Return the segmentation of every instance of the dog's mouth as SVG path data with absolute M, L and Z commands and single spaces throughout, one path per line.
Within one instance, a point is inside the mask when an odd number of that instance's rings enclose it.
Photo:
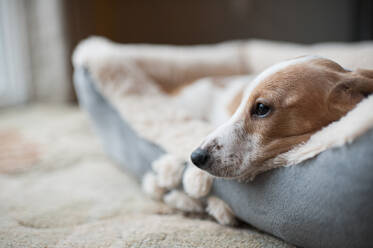
M 206 167 L 201 169 L 207 172 L 213 176 L 218 177 L 237 180 L 241 182 L 247 182 L 253 180 L 258 174 L 268 170 L 267 166 L 260 167 L 262 166 L 256 166 L 250 163 L 246 164 L 244 162 L 241 164 L 232 164 L 224 163 L 219 160 L 215 161 L 210 161 Z
M 231 178 L 235 178 L 240 177 L 242 168 L 243 166 L 243 162 L 241 158 L 237 155 L 232 153 L 225 158 L 221 158 L 219 155 L 215 155 L 207 150 L 202 149 L 198 148 L 192 152 L 191 156 L 191 160 L 195 166 L 205 171 L 214 176 L 220 177 Z

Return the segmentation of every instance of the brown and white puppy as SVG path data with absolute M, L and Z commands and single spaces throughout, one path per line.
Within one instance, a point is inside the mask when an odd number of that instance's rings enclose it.
M 306 141 L 317 131 L 342 117 L 365 97 L 373 92 L 373 71 L 367 70 L 350 71 L 345 69 L 333 61 L 323 58 L 312 56 L 306 56 L 283 62 L 270 67 L 255 78 L 246 89 L 239 91 L 235 90 L 235 96 L 230 98 L 226 109 L 232 115 L 230 119 L 211 133 L 191 155 L 192 162 L 197 166 L 215 176 L 240 179 L 242 180 L 251 179 L 259 173 L 281 165 L 272 162 L 277 156 L 290 150 L 296 146 Z

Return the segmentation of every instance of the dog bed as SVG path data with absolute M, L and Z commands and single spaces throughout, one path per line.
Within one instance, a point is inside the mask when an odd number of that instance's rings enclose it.
M 120 45 L 101 38 L 90 38 L 79 45 L 74 54 L 73 59 L 75 70 L 75 84 L 81 106 L 88 112 L 108 154 L 127 170 L 133 172 L 140 180 L 151 168 L 151 163 L 168 151 L 186 159 L 190 153 L 213 128 L 207 121 L 193 118 L 184 110 L 168 100 L 164 92 L 175 90 L 179 86 L 196 80 L 214 78 L 222 79 L 240 75 L 255 74 L 276 62 L 289 58 L 311 53 L 321 55 L 332 59 L 349 69 L 361 68 L 373 68 L 373 42 L 351 44 L 331 43 L 309 46 L 255 40 L 225 43 L 216 45 L 184 47 L 139 45 Z M 299 156 L 300 163 L 295 166 L 278 168 L 257 176 L 253 182 L 241 183 L 231 180 L 215 179 L 211 192 L 229 204 L 236 216 L 248 223 L 293 244 L 305 247 L 373 247 L 373 129 L 373 98 L 369 97 L 358 106 L 361 110 L 346 118 L 345 122 L 359 131 L 351 132 L 347 129 L 342 129 L 341 138 L 333 143 L 325 145 L 320 151 L 328 149 L 320 154 L 316 151 L 313 155 Z M 340 128 L 336 122 L 337 128 L 329 130 L 331 134 Z M 355 117 L 363 115 L 364 121 Z M 323 137 L 316 137 L 319 141 L 323 142 Z

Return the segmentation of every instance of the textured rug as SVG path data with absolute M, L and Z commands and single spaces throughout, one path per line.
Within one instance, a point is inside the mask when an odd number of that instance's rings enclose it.
M 134 178 L 118 169 L 115 164 L 106 157 L 97 139 L 93 133 L 87 118 L 77 107 L 53 106 L 39 106 L 0 109 L 0 247 L 70 247 L 224 247 L 292 247 L 277 239 L 246 226 L 232 228 L 219 225 L 206 217 L 186 216 L 158 202 L 148 199 L 142 192 Z

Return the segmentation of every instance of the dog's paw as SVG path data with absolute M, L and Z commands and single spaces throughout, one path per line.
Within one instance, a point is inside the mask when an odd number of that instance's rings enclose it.
M 164 199 L 164 201 L 167 205 L 180 210 L 187 212 L 196 212 L 200 213 L 204 211 L 203 210 L 202 204 L 199 200 L 191 198 L 183 192 L 178 190 L 172 190 L 172 191 L 165 195 L 163 199 Z
M 158 159 L 153 162 L 152 165 L 153 170 L 156 172 L 157 182 L 160 187 L 168 189 L 172 189 L 177 187 L 181 182 L 183 172 L 185 165 L 184 166 L 184 161 L 177 157 L 171 154 L 165 154 Z
M 200 198 L 206 196 L 210 192 L 213 180 L 213 178 L 211 175 L 204 171 L 199 169 L 194 166 L 190 165 L 186 170 L 183 176 L 183 188 L 186 193 L 190 196 L 194 198 Z
M 218 223 L 225 225 L 233 226 L 237 223 L 234 215 L 233 212 L 229 206 L 222 200 L 216 197 L 212 196 L 210 196 L 207 200 L 207 206 L 206 211 L 217 220 Z
M 157 200 L 161 200 L 162 199 L 165 192 L 165 189 L 161 187 L 158 185 L 156 176 L 153 172 L 149 172 L 143 177 L 142 182 L 142 186 L 143 192 L 144 192 L 153 199 Z

